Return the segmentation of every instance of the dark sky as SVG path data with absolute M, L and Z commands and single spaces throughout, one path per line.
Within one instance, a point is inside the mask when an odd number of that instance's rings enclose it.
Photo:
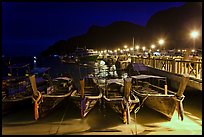
M 167 9 L 172 7 L 176 7 L 180 6 L 184 4 L 184 2 L 65 2 L 9 2 L 2 2 L 2 51 L 4 55 L 14 56 L 25 55 L 36 55 L 47 48 L 54 43 L 59 40 L 66 39 L 86 33 L 89 27 L 92 25 L 104 26 L 109 25 L 113 22 L 118 21 L 127 21 L 143 26 L 145 26 L 149 18 L 154 14 L 159 11 Z

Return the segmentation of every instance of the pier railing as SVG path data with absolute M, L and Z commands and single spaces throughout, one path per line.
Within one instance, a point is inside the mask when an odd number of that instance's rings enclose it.
M 165 71 L 167 71 L 173 73 L 180 74 L 184 74 L 188 73 L 190 76 L 191 77 L 202 80 L 202 58 L 199 58 L 198 61 L 186 61 L 182 59 L 184 58 L 177 58 L 159 57 L 154 57 L 146 58 L 134 56 L 131 57 L 131 62 L 136 63 L 143 63 L 143 64 L 148 66 L 151 67 Z

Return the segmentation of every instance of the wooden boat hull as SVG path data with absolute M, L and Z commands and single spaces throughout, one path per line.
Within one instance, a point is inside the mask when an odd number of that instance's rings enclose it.
M 84 79 L 80 81 L 81 87 L 80 93 L 79 91 L 74 91 L 71 96 L 71 98 L 74 103 L 80 109 L 81 113 L 82 114 L 80 114 L 82 118 L 85 118 L 89 112 L 93 109 L 102 97 L 102 93 L 100 88 L 98 86 L 94 78 L 86 78 L 84 81 Z
M 13 112 L 19 110 L 20 108 L 24 108 L 32 106 L 32 94 L 33 94 L 31 85 L 29 81 L 29 77 L 28 76 L 33 73 L 36 73 L 37 70 L 41 70 L 37 72 L 38 74 L 37 78 L 36 79 L 36 85 L 37 85 L 39 90 L 44 90 L 47 83 L 45 79 L 41 78 L 43 77 L 39 75 L 42 74 L 48 70 L 49 69 L 45 68 L 34 68 L 34 69 L 30 71 L 30 65 L 28 64 L 14 64 L 12 65 L 11 65 L 7 68 L 11 71 L 8 74 L 8 76 L 2 78 L 2 114 L 8 114 L 9 112 Z
M 75 89 L 74 83 L 72 78 L 66 77 L 58 77 L 54 79 L 49 82 L 52 85 L 47 88 L 46 92 L 44 91 L 39 92 L 36 85 L 35 75 L 34 75 L 30 77 L 30 79 L 33 91 L 34 110 L 36 120 L 40 117 L 44 117 L 51 112 L 56 108 L 65 100 L 70 96 Z
M 144 105 L 151 109 L 152 109 L 162 114 L 169 120 L 171 120 L 172 117 L 176 109 L 177 105 L 177 101 L 175 99 L 174 95 L 152 95 L 146 96 L 148 95 L 142 95 L 136 92 L 136 94 L 140 99 L 141 101 L 144 100 Z
M 27 79 L 22 80 L 24 81 L 17 81 L 14 83 L 17 85 L 13 86 L 14 84 L 13 84 L 10 88 L 8 84 L 8 88 L 4 90 L 8 90 L 7 96 L 4 92 L 6 91 L 2 91 L 2 114 L 5 115 L 11 112 L 17 111 L 24 108 L 31 107 L 32 105 L 32 89 L 30 83 L 27 82 Z M 37 77 L 36 80 L 39 87 L 38 89 L 44 89 L 46 84 L 45 79 L 44 81 L 41 77 Z
M 139 97 L 143 104 L 152 109 L 162 114 L 170 121 L 177 107 L 178 109 L 178 113 L 181 118 L 182 121 L 183 119 L 184 110 L 183 112 L 183 106 L 182 102 L 185 96 L 183 94 L 185 90 L 187 83 L 189 79 L 189 75 L 184 75 L 180 84 L 179 88 L 177 92 L 173 92 L 173 91 L 167 89 L 167 81 L 166 77 L 157 76 L 151 75 L 144 75 L 140 74 L 142 75 L 132 76 L 133 80 L 133 82 L 132 80 L 134 86 L 132 87 L 135 95 Z
M 46 116 L 52 112 L 57 108 L 61 106 L 59 105 L 62 105 L 64 100 L 65 100 L 70 96 L 68 95 L 65 97 L 47 97 L 43 96 L 43 102 L 40 103 L 39 108 L 40 117 L 42 117 L 42 118 Z
M 72 93 L 75 89 L 73 83 L 73 81 L 69 81 L 71 82 L 67 84 L 68 80 L 62 78 L 58 78 L 58 81 L 55 81 L 53 88 L 52 86 L 47 89 L 47 94 L 43 94 L 42 97 L 42 102 L 40 103 L 39 110 L 40 110 L 39 112 L 41 117 L 44 117 L 51 112 L 56 108 L 62 104 L 62 102 L 70 97 Z M 66 87 L 64 87 L 64 84 L 66 84 Z
M 32 105 L 32 100 L 31 96 L 28 96 L 23 98 L 21 97 L 22 98 L 8 99 L 3 99 L 2 102 L 2 114 L 3 116 L 15 111 L 18 111 L 22 109 L 25 109 L 25 107 L 31 107 Z
M 125 81 L 122 79 L 110 79 L 107 81 L 107 85 L 104 92 L 105 92 L 104 96 L 103 97 L 110 107 L 116 112 L 120 114 L 120 116 L 124 123 L 130 123 L 130 113 L 138 107 L 139 107 L 139 103 L 140 101 L 138 97 L 131 93 L 132 92 L 130 86 L 131 88 L 131 79 L 126 79 Z
M 81 113 L 82 114 L 80 114 L 82 118 L 85 118 L 90 111 L 97 105 L 99 99 L 91 99 L 87 98 L 81 99 L 80 95 L 77 93 L 77 91 L 75 91 L 75 93 L 72 94 L 71 99 L 78 108 L 80 109 Z
M 134 96 L 130 97 L 132 98 L 131 100 L 133 101 L 127 101 L 125 98 L 121 97 L 118 98 L 116 97 L 112 99 L 108 98 L 104 96 L 106 103 L 108 103 L 108 104 L 115 112 L 119 114 L 121 119 L 122 119 L 124 123 L 127 123 L 128 119 L 130 119 L 130 113 L 132 113 L 139 105 L 140 100 L 136 96 L 132 97 Z

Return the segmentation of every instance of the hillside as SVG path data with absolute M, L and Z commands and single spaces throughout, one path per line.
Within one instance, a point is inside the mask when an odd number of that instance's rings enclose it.
M 80 36 L 69 38 L 66 40 L 58 40 L 55 44 L 51 45 L 48 49 L 42 52 L 42 55 L 59 54 L 65 54 L 73 51 L 77 47 L 82 47 L 91 48 L 99 50 L 110 49 L 115 49 L 121 47 L 126 44 L 128 45 L 132 45 L 132 40 L 134 36 L 135 44 L 143 45 L 149 47 L 152 43 L 156 43 L 159 38 L 164 38 L 166 42 L 165 45 L 166 49 L 181 48 L 193 48 L 193 41 L 190 37 L 190 31 L 194 29 L 195 25 L 200 31 L 202 28 L 202 2 L 189 2 L 182 6 L 176 8 L 172 8 L 158 12 L 151 17 L 147 23 L 145 27 L 139 25 L 124 21 L 114 22 L 107 26 L 103 27 L 94 25 L 90 27 L 88 31 L 84 34 Z M 202 36 L 196 40 L 196 48 L 202 48 Z

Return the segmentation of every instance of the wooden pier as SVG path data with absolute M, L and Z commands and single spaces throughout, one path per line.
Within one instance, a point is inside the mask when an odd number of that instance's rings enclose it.
M 202 58 L 198 59 L 198 61 L 184 61 L 183 58 L 176 58 L 160 57 L 142 58 L 143 57 L 132 56 L 131 58 L 131 62 L 134 63 L 142 63 L 147 66 L 148 66 L 150 73 L 154 74 L 158 74 L 164 76 L 173 81 L 175 81 L 174 85 L 174 87 L 176 83 L 176 87 L 177 87 L 179 82 L 180 82 L 182 75 L 187 74 L 189 74 L 190 78 L 190 79 L 187 86 L 202 91 Z
M 171 80 L 176 82 L 173 86 L 178 86 L 181 79 L 182 75 L 187 74 L 189 74 L 190 78 L 187 86 L 187 90 L 189 87 L 191 88 L 202 91 L 202 57 L 198 58 L 197 61 L 193 61 L 191 60 L 187 61 L 182 58 L 184 57 L 177 57 L 157 56 L 153 56 L 149 58 L 147 57 L 130 56 L 128 60 L 126 61 L 120 61 L 120 65 L 122 69 L 125 69 L 131 63 L 142 63 L 146 66 L 147 66 L 151 74 L 158 74 L 162 76 L 166 76 L 167 78 Z M 113 55 L 112 58 L 118 57 L 119 56 Z M 104 58 L 106 58 L 105 55 Z

